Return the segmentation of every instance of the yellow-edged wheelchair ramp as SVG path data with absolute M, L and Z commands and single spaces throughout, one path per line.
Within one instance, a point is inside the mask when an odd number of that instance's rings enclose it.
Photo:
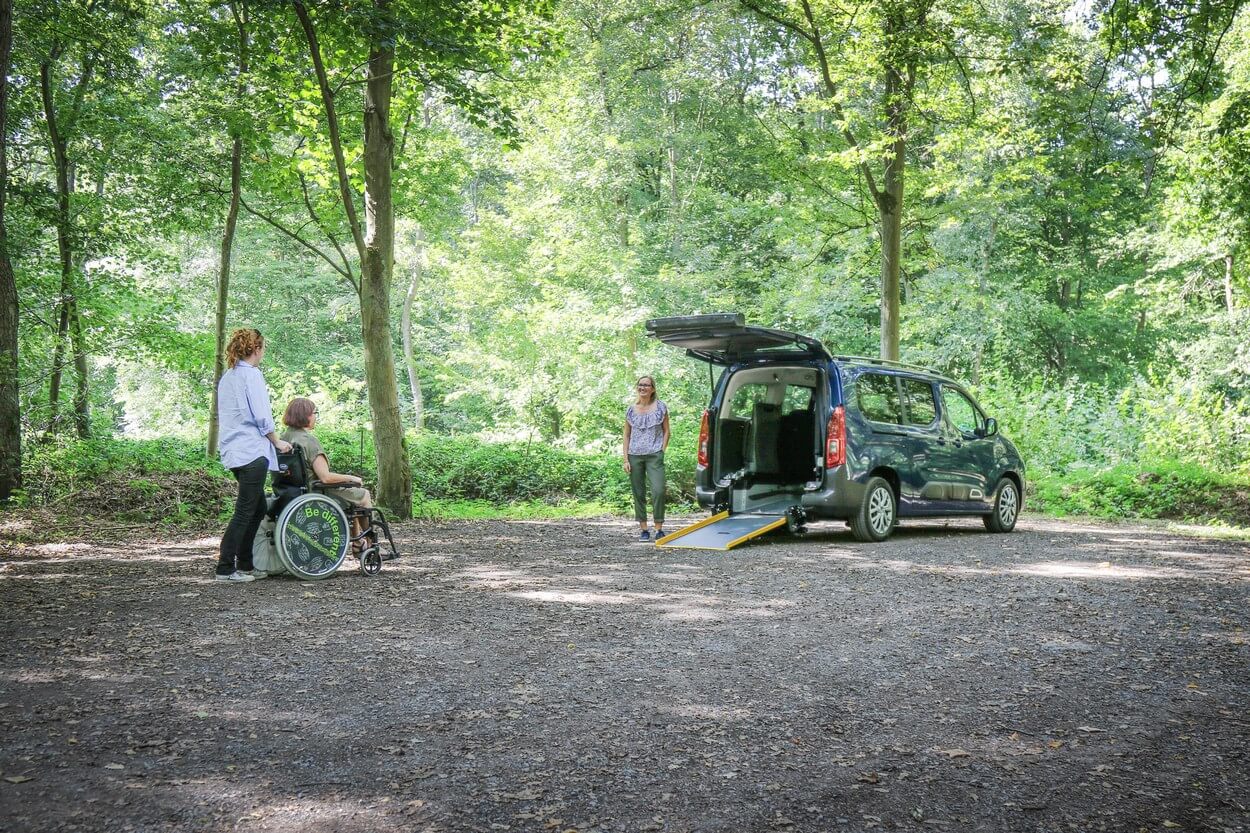
M 657 540 L 656 545 L 660 547 L 689 548 L 717 550 L 727 550 L 786 524 L 786 515 L 744 513 L 732 515 L 726 511 L 712 516 L 697 523 Z

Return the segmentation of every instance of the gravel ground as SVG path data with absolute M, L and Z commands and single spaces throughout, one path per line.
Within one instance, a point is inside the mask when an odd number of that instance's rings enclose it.
M 277 579 L 237 587 L 210 582 L 216 539 L 8 548 L 0 565 L 0 830 L 195 831 L 827 831 L 894 830 L 1059 831 L 1250 831 L 1250 612 L 1250 543 L 1184 538 L 1154 527 L 1026 520 L 1015 535 L 991 536 L 976 521 L 907 525 L 883 545 L 856 544 L 842 526 L 816 525 L 806 538 L 772 537 L 727 553 L 657 549 L 632 543 L 628 521 L 412 523 L 398 529 L 403 558 L 371 580 L 351 571 L 319 584 Z

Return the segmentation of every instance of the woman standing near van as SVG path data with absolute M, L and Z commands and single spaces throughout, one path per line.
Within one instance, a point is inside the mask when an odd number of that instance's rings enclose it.
M 665 498 L 664 453 L 671 435 L 667 405 L 658 399 L 653 376 L 641 376 L 636 383 L 636 401 L 626 410 L 623 443 L 624 469 L 630 475 L 636 519 L 640 526 L 639 542 L 648 542 L 652 539 L 647 527 L 646 500 L 647 487 L 650 486 L 654 523 L 654 540 L 664 536 Z
M 267 388 L 259 368 L 265 354 L 265 340 L 257 329 L 243 328 L 234 331 L 226 348 L 229 369 L 223 374 L 218 385 L 218 414 L 220 429 L 218 449 L 222 464 L 232 472 L 240 485 L 233 515 L 222 538 L 215 577 L 217 581 L 247 582 L 266 577 L 265 573 L 253 569 L 253 540 L 266 511 L 264 488 L 267 472 L 277 470 L 276 450 L 285 453 L 291 451 L 291 445 L 277 437 Z

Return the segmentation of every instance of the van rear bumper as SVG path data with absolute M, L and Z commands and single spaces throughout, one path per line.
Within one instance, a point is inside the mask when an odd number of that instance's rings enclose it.
M 822 485 L 816 490 L 803 492 L 799 504 L 813 516 L 834 519 L 850 519 L 863 501 L 864 485 L 849 477 L 846 466 L 841 466 L 825 472 Z M 730 504 L 729 487 L 715 487 L 705 469 L 697 473 L 695 492 L 696 498 L 701 507 L 710 509 L 719 504 Z
M 818 490 L 803 493 L 801 506 L 814 516 L 835 519 L 850 519 L 862 504 L 865 485 L 849 477 L 846 465 L 842 465 L 825 472 L 822 487 Z

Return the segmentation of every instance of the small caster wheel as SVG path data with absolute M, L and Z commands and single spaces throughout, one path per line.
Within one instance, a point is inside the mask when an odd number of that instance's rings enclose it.
M 378 574 L 382 568 L 382 557 L 377 547 L 370 547 L 361 554 L 360 563 L 360 568 L 362 573 L 367 576 L 373 576 Z

